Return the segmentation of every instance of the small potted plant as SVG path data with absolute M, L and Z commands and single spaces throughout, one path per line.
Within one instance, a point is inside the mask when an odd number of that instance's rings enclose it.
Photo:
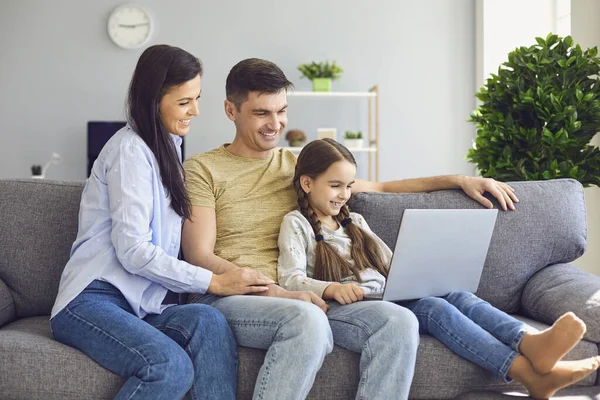
M 345 131 L 344 138 L 344 145 L 348 148 L 350 149 L 361 148 L 363 147 L 363 136 L 361 131 Z
M 302 147 L 306 141 L 306 137 L 303 131 L 296 129 L 292 129 L 287 132 L 285 136 L 285 140 L 289 143 L 290 147 Z
M 331 92 L 332 80 L 339 79 L 343 71 L 335 62 L 329 63 L 329 61 L 321 62 L 313 62 L 309 64 L 302 64 L 297 67 L 302 72 L 303 76 L 312 81 L 313 87 L 313 91 L 318 92 Z

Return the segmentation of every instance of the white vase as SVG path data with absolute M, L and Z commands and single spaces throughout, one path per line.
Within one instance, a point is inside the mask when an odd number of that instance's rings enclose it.
M 363 146 L 363 140 L 362 138 L 360 139 L 344 139 L 344 145 L 349 149 L 353 149 L 362 148 Z
M 336 140 L 336 132 L 337 132 L 336 128 L 318 128 L 317 131 L 319 140 L 320 139 L 329 138 L 335 140 Z

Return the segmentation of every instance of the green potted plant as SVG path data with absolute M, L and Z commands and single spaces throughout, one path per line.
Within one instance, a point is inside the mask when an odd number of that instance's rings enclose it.
M 363 136 L 361 131 L 345 131 L 344 136 L 344 146 L 350 149 L 361 148 L 363 147 Z
M 473 148 L 468 151 L 467 159 L 476 164 L 482 176 L 494 178 L 503 181 L 542 180 L 558 178 L 574 178 L 585 186 L 600 185 L 600 149 L 589 143 L 600 129 L 600 61 L 596 47 L 583 51 L 569 36 L 562 38 L 550 33 L 545 39 L 536 38 L 537 44 L 516 49 L 508 55 L 508 60 L 499 67 L 498 74 L 492 74 L 484 86 L 475 96 L 481 101 L 480 107 L 471 115 L 470 122 L 476 123 L 477 133 Z
M 305 77 L 312 81 L 313 87 L 313 91 L 318 92 L 326 92 L 331 91 L 332 84 L 332 80 L 339 79 L 343 71 L 335 62 L 329 63 L 329 61 L 321 62 L 313 62 L 309 64 L 302 64 L 297 67 L 303 73 L 302 77 Z
M 285 136 L 285 140 L 288 141 L 290 147 L 302 147 L 306 141 L 306 137 L 303 131 L 297 129 L 293 129 L 288 131 Z

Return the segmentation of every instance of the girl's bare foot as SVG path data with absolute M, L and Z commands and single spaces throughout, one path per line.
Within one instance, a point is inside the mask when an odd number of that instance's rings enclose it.
M 521 383 L 528 391 L 531 397 L 535 399 L 548 399 L 554 395 L 557 391 L 573 384 L 583 379 L 598 369 L 600 365 L 600 356 L 590 358 L 576 361 L 558 361 L 550 373 L 544 374 L 540 374 L 534 370 L 530 361 L 522 356 L 518 356 L 509 370 L 508 375 Z
M 572 312 L 564 313 L 551 327 L 543 331 L 534 333 L 526 333 L 521 342 L 519 349 L 521 353 L 530 360 L 533 367 L 539 374 L 545 374 L 551 371 L 555 364 L 565 356 L 582 338 L 586 330 L 586 324 Z

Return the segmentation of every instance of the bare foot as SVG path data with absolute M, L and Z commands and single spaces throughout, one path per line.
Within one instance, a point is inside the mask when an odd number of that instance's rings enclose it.
M 526 357 L 531 361 L 533 367 L 538 373 L 543 374 L 549 373 L 557 362 L 563 358 L 582 338 L 586 330 L 586 324 L 572 312 L 564 313 L 551 327 L 543 331 L 534 333 L 526 333 L 521 342 L 519 350 Z
M 590 358 L 576 361 L 559 361 L 555 366 L 550 373 L 542 375 L 535 372 L 531 375 L 526 377 L 521 382 L 528 391 L 531 397 L 535 399 L 549 399 L 559 390 L 571 385 L 583 379 L 598 369 L 600 365 L 600 356 Z

